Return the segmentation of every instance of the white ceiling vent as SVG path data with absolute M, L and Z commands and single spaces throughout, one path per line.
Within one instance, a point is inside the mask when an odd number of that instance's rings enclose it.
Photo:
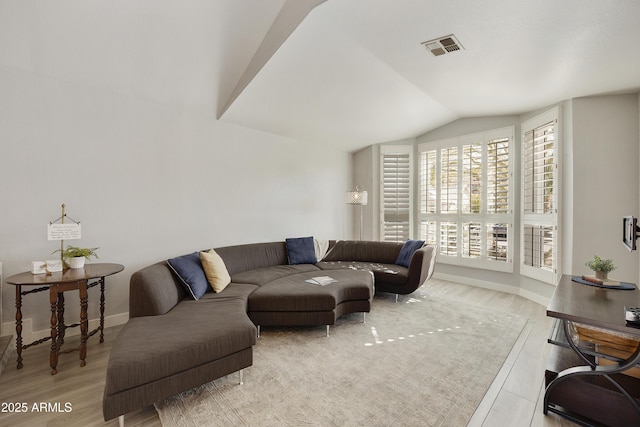
M 420 43 L 425 46 L 434 56 L 438 56 L 457 51 L 464 49 L 462 45 L 456 38 L 453 34 L 451 34 L 446 36 L 431 40 Z

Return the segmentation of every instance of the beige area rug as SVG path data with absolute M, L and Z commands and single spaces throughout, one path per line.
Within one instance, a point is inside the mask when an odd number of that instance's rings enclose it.
M 396 304 L 392 296 L 376 297 L 363 325 L 361 313 L 345 316 L 330 330 L 330 337 L 325 337 L 325 327 L 301 328 L 264 328 L 254 351 L 254 366 L 245 369 L 243 386 L 238 384 L 239 374 L 232 374 L 176 396 L 156 405 L 163 426 L 389 426 L 463 426 L 467 424 L 509 353 L 526 322 L 525 318 L 491 311 L 431 296 L 420 290 Z

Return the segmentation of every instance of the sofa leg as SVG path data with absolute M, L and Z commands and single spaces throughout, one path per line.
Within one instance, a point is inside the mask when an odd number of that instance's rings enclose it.
M 330 337 L 329 336 L 330 325 L 326 325 L 326 337 Z
M 239 372 L 239 385 L 243 385 L 244 381 L 243 383 L 243 369 L 240 369 Z
M 260 330 L 260 325 L 257 325 L 257 337 L 260 338 L 261 328 Z
M 363 322 L 361 323 L 366 323 L 366 312 L 363 312 Z
M 395 302 L 398 303 L 399 294 L 396 294 L 395 297 Z
M 124 415 L 120 415 L 118 419 L 119 423 L 119 427 L 124 427 L 125 423 L 124 422 Z

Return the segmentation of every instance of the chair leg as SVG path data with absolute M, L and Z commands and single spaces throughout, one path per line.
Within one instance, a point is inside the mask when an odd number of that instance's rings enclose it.
M 125 423 L 124 422 L 124 415 L 120 415 L 118 419 L 119 423 L 119 427 L 124 427 Z
M 396 294 L 395 297 L 395 302 L 398 303 L 399 294 Z

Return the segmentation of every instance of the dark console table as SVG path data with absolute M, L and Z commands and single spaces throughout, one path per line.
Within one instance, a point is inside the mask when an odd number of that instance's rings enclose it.
M 104 340 L 104 314 L 105 300 L 104 295 L 105 277 L 121 272 L 124 268 L 121 264 L 101 263 L 90 263 L 79 269 L 67 269 L 63 271 L 46 274 L 32 274 L 28 272 L 18 274 L 8 277 L 6 282 L 16 287 L 15 299 L 16 315 L 16 334 L 17 370 L 23 367 L 22 350 L 37 344 L 51 340 L 50 366 L 52 375 L 57 374 L 58 355 L 62 353 L 61 348 L 67 328 L 80 326 L 80 334 L 81 340 L 79 348 L 68 350 L 69 351 L 80 350 L 80 365 L 85 367 L 86 349 L 87 339 L 99 331 L 101 344 Z M 26 295 L 49 290 L 50 299 L 51 325 L 51 335 L 26 345 L 22 344 L 22 297 Z M 81 310 L 79 323 L 68 325 L 64 324 L 64 292 L 78 289 Z M 94 331 L 88 332 L 88 318 L 87 314 L 88 296 L 87 289 L 100 285 L 100 320 L 99 325 Z M 22 290 L 27 286 L 30 290 Z
M 585 345 L 572 339 L 571 321 L 614 333 L 640 338 L 640 329 L 627 326 L 625 318 L 625 306 L 640 307 L 640 293 L 639 289 L 631 290 L 603 289 L 573 282 L 571 276 L 565 275 L 561 279 L 552 297 L 547 309 L 548 316 L 558 319 L 553 329 L 549 342 L 556 345 L 552 350 L 550 358 L 557 366 L 547 369 L 547 385 L 544 398 L 544 413 L 553 412 L 582 425 L 640 425 L 640 380 L 621 373 L 636 366 L 640 361 L 640 347 L 625 360 L 599 354 L 597 346 Z M 597 357 L 604 357 L 613 361 L 611 365 L 601 365 L 596 363 Z

